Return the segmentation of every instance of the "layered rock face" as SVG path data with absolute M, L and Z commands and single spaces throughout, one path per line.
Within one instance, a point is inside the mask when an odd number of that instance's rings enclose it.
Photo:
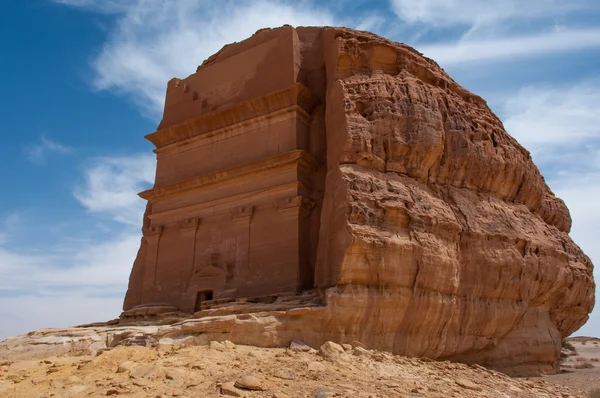
M 567 207 L 549 190 L 528 152 L 513 139 L 481 98 L 460 87 L 437 64 L 411 48 L 368 33 L 339 28 L 284 28 L 260 31 L 246 41 L 226 46 L 186 79 L 170 81 L 163 122 L 149 138 L 157 146 L 158 164 L 156 187 L 141 195 L 149 200 L 144 223 L 144 240 L 133 269 L 122 322 L 135 322 L 161 310 L 197 313 L 192 330 L 198 333 L 229 333 L 235 342 L 262 345 L 285 345 L 294 337 L 316 347 L 328 340 L 343 342 L 360 341 L 368 346 L 400 354 L 478 363 L 512 373 L 531 374 L 556 370 L 562 339 L 584 324 L 595 303 L 591 261 L 569 237 L 571 221 Z M 303 308 L 254 308 L 255 316 L 237 315 L 233 305 L 226 312 L 206 309 L 212 305 L 244 297 L 291 295 L 313 288 L 320 305 Z

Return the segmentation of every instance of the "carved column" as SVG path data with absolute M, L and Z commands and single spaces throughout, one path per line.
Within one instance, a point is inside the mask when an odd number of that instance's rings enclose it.
M 282 218 L 282 229 L 285 233 L 283 235 L 286 242 L 291 242 L 292 246 L 290 252 L 290 257 L 288 261 L 288 266 L 296 267 L 297 271 L 295 284 L 295 288 L 300 288 L 307 279 L 312 279 L 312 269 L 309 264 L 310 242 L 310 226 L 308 221 L 308 217 L 311 213 L 316 203 L 308 198 L 300 196 L 278 200 L 275 204 Z
M 178 222 L 182 244 L 185 248 L 188 258 L 186 262 L 187 265 L 184 269 L 182 277 L 183 280 L 184 290 L 187 290 L 189 281 L 195 270 L 195 260 L 196 238 L 197 229 L 200 224 L 200 218 L 188 218 Z
M 247 275 L 251 272 L 250 265 L 250 224 L 253 212 L 253 206 L 246 206 L 244 207 L 240 207 L 230 210 L 230 213 L 232 218 L 234 231 L 234 236 L 238 237 L 236 245 L 235 260 L 235 266 L 234 273 L 238 276 Z
M 161 224 L 156 226 L 152 226 L 142 229 L 143 237 L 146 241 L 148 245 L 143 283 L 142 298 L 142 302 L 147 303 L 152 302 L 155 289 L 155 283 L 159 244 L 160 238 L 162 232 L 162 228 Z

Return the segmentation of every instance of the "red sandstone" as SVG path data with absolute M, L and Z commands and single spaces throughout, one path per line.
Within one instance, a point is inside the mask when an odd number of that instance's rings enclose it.
M 224 329 L 240 342 L 267 345 L 288 344 L 294 337 L 316 346 L 328 340 L 342 342 L 361 341 L 369 346 L 402 354 L 478 363 L 515 373 L 551 372 L 557 367 L 561 341 L 584 324 L 595 303 L 591 261 L 568 236 L 571 220 L 565 204 L 550 191 L 526 150 L 510 137 L 484 100 L 461 87 L 433 62 L 409 47 L 368 33 L 339 28 L 283 28 L 263 30 L 241 43 L 230 44 L 204 62 L 191 77 L 169 81 L 163 119 L 156 132 L 146 136 L 156 147 L 157 165 L 155 188 L 139 194 L 149 201 L 144 219 L 142 244 L 132 271 L 121 321 L 134 323 L 165 311 L 214 316 L 207 308 L 240 298 L 283 297 L 314 289 L 321 306 L 270 313 L 269 338 L 262 339 L 260 322 L 247 326 L 241 317 Z

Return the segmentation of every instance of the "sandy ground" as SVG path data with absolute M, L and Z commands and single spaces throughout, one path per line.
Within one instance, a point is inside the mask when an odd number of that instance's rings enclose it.
M 540 378 L 546 381 L 572 387 L 588 392 L 596 389 L 600 390 L 600 339 L 596 338 L 575 338 L 566 340 L 576 349 L 576 355 L 571 355 L 562 361 L 561 368 L 562 372 L 558 374 L 546 376 Z
M 397 397 L 585 397 L 582 393 L 574 389 L 553 384 L 540 379 L 517 380 L 500 373 L 474 366 L 444 362 L 427 361 L 353 347 L 327 346 L 319 351 L 303 352 L 280 348 L 269 349 L 212 342 L 210 346 L 160 346 L 156 348 L 118 346 L 95 357 L 56 357 L 40 360 L 0 361 L 0 397 L 89 397 L 110 396 L 143 397 L 208 397 L 235 396 L 263 398 L 308 397 L 322 398 L 335 397 L 355 397 L 372 398 Z

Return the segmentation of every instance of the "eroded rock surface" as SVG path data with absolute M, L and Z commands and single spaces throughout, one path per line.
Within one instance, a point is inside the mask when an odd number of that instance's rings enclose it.
M 197 345 L 227 338 L 234 343 L 268 347 L 288 346 L 295 339 L 317 348 L 327 341 L 386 351 L 402 355 L 476 363 L 514 374 L 552 373 L 557 369 L 562 340 L 585 323 L 595 301 L 591 262 L 569 236 L 571 221 L 567 208 L 548 188 L 526 149 L 513 139 L 482 99 L 459 86 L 437 64 L 411 48 L 371 34 L 340 28 L 285 28 L 260 30 L 251 39 L 225 47 L 186 79 L 170 81 L 163 122 L 149 138 L 157 147 L 158 165 L 156 187 L 140 194 L 149 201 L 144 220 L 144 238 L 133 269 L 120 325 L 157 325 L 152 333 L 120 334 L 101 328 L 106 346 L 151 344 L 161 339 L 192 339 Z

